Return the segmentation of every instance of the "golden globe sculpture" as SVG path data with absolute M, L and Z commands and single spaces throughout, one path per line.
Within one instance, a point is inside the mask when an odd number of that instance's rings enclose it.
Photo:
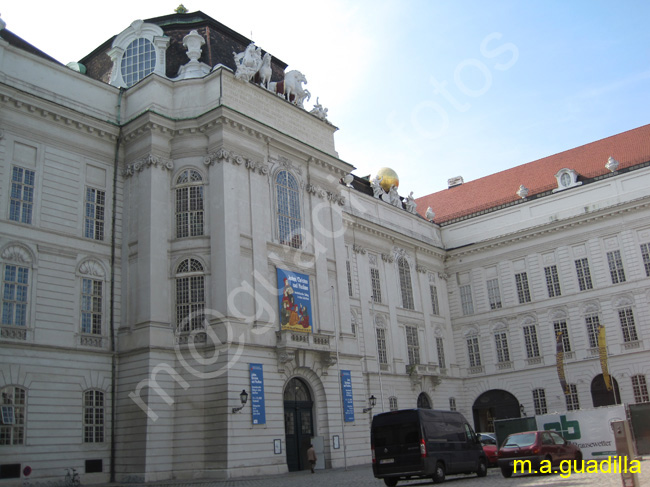
M 385 192 L 389 192 L 392 185 L 394 185 L 397 189 L 399 186 L 399 179 L 397 173 L 393 169 L 386 167 L 382 167 L 377 171 L 377 175 L 376 177 L 381 179 L 380 185 Z

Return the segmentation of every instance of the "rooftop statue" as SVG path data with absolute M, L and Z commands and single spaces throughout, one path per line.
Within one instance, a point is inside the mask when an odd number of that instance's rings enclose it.
M 307 90 L 302 87 L 302 83 L 307 84 L 307 81 L 305 77 L 300 71 L 292 70 L 285 74 L 284 85 L 284 95 L 287 100 L 304 109 L 303 103 L 305 99 L 309 100 L 311 95 L 308 90 Z
M 394 206 L 401 208 L 402 206 L 402 202 L 399 195 L 397 191 L 397 187 L 395 185 L 391 185 L 390 189 L 388 193 L 384 193 L 381 197 L 382 200 Z
M 239 53 L 233 53 L 236 69 L 235 78 L 242 80 L 251 81 L 255 75 L 261 68 L 262 64 L 261 48 L 255 46 L 255 42 L 251 42 L 243 52 Z
M 408 196 L 405 201 L 405 206 L 406 210 L 414 214 L 416 213 L 416 209 L 417 205 L 414 198 L 413 193 L 412 191 Z
M 317 101 L 316 103 L 310 112 L 311 113 L 315 115 L 320 119 L 325 121 L 327 119 L 327 115 L 328 109 L 323 107 L 319 102 L 319 98 L 317 96 Z
M 373 196 L 376 198 L 381 198 L 384 193 L 385 193 L 381 185 L 381 180 L 382 182 L 383 177 L 375 176 L 370 182 L 370 184 L 373 190 Z
M 270 85 L 272 74 L 271 61 L 272 57 L 269 53 L 265 53 L 262 59 L 262 63 L 259 69 L 260 81 L 261 86 L 268 90 L 270 89 Z

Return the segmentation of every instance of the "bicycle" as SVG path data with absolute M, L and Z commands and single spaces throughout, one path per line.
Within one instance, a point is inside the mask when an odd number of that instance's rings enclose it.
M 64 470 L 66 470 L 65 483 L 65 487 L 80 487 L 81 485 L 80 478 L 79 474 L 75 468 L 68 468 Z

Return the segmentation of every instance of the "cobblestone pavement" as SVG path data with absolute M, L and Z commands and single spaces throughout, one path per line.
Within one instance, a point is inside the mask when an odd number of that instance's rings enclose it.
M 311 487 L 333 486 L 342 487 L 379 487 L 384 486 L 383 480 L 373 478 L 371 466 L 357 466 L 344 469 L 317 470 L 314 475 L 308 471 L 296 472 L 280 475 L 220 481 L 164 482 L 152 484 L 157 487 L 300 487 L 307 485 Z M 486 478 L 479 478 L 474 475 L 448 476 L 443 485 L 448 485 L 452 487 L 506 487 L 510 486 L 527 487 L 549 486 L 560 487 L 619 487 L 623 485 L 620 473 L 575 473 L 565 478 L 558 473 L 547 475 L 514 475 L 510 479 L 503 478 L 498 468 L 490 468 Z M 640 461 L 640 471 L 636 487 L 650 487 L 650 456 Z M 429 480 L 400 481 L 397 487 L 433 485 Z

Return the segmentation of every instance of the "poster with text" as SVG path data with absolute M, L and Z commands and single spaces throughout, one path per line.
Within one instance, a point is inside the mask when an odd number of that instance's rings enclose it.
M 344 416 L 344 422 L 354 422 L 354 413 L 353 396 L 351 376 L 351 372 L 348 370 L 341 370 L 341 381 L 342 393 Z
M 252 420 L 253 424 L 265 424 L 265 410 L 264 389 L 263 368 L 263 364 L 254 364 L 250 363 L 250 376 L 251 398 Z
M 289 330 L 299 332 L 312 333 L 311 303 L 310 284 L 308 275 L 281 269 L 277 269 L 277 277 L 279 296 L 279 313 L 281 330 Z

